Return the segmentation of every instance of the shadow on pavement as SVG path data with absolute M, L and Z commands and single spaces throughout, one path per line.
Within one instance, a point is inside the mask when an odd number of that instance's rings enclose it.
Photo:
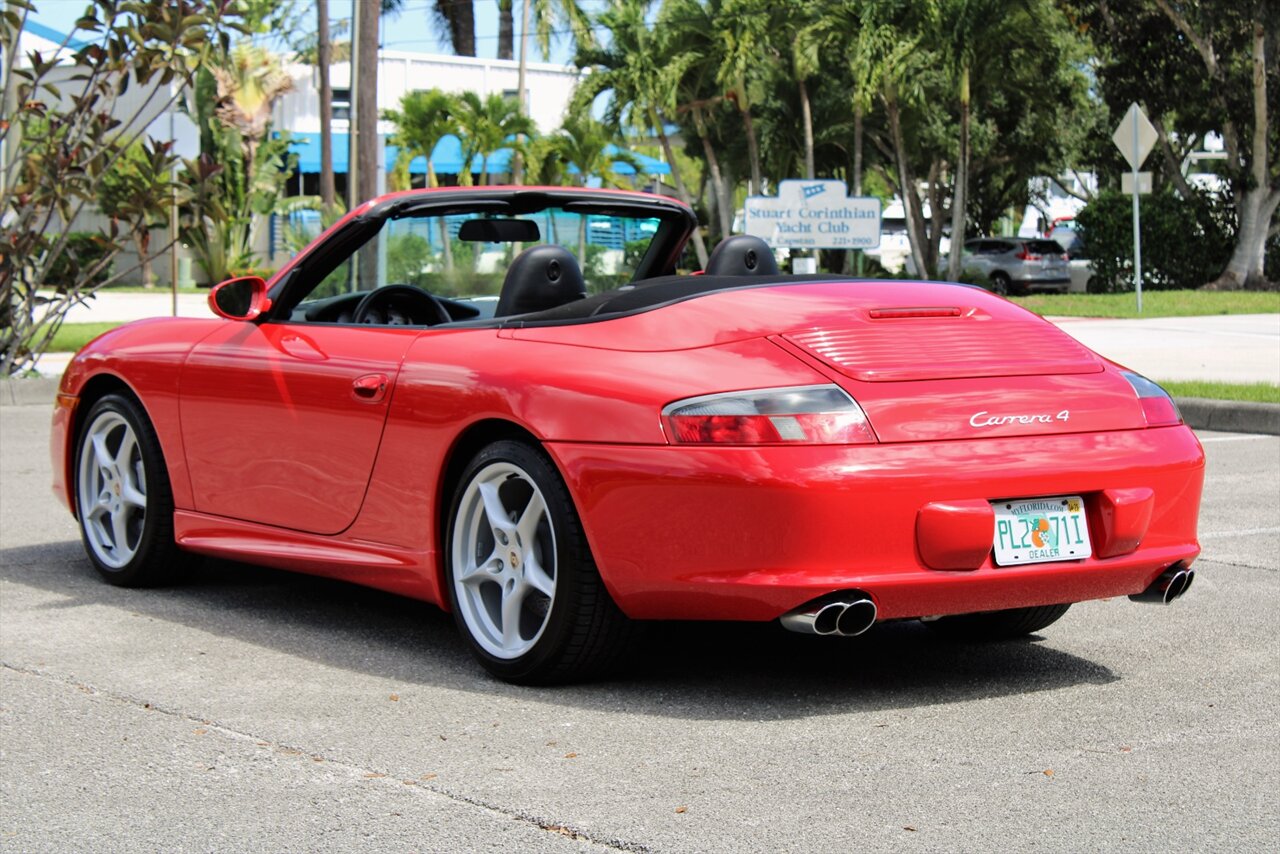
M 41 607 L 63 609 L 92 605 L 121 608 L 337 668 L 398 681 L 587 708 L 626 708 L 629 712 L 683 719 L 736 719 L 781 720 L 857 710 L 886 711 L 1117 681 L 1118 677 L 1105 665 L 1051 648 L 1036 637 L 1004 643 L 964 643 L 940 638 L 916 621 L 882 624 L 860 638 L 823 638 L 795 635 L 772 623 L 651 623 L 624 671 L 607 681 L 542 690 L 496 683 L 476 665 L 455 629 L 452 617 L 431 605 L 336 581 L 217 560 L 200 561 L 181 585 L 153 590 L 126 590 L 105 585 L 97 576 L 75 540 L 44 545 L 0 550 L 0 579 L 57 594 L 60 598 Z M 1046 631 L 1070 632 L 1071 615 Z

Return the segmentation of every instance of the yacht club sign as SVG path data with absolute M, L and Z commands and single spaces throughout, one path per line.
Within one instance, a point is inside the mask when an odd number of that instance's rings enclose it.
M 763 238 L 771 247 L 812 248 L 874 249 L 880 244 L 881 216 L 881 202 L 875 197 L 848 197 L 845 182 L 837 180 L 785 180 L 780 182 L 778 196 L 748 196 L 745 205 L 745 233 Z

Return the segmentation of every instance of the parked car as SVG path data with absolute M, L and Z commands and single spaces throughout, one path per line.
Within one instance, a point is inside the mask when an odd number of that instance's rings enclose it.
M 994 291 L 999 294 L 1024 293 L 1031 290 L 1067 292 L 1070 285 L 1067 253 L 1056 241 L 1040 238 L 976 238 L 965 241 L 962 269 L 970 275 L 980 275 L 989 280 Z
M 768 246 L 755 237 L 731 236 L 714 249 L 704 275 L 677 275 L 675 265 L 697 222 L 689 208 L 662 197 L 616 191 L 484 187 L 391 194 L 357 207 L 271 279 L 235 278 L 212 289 L 208 318 L 154 318 L 115 328 L 85 346 L 62 377 L 53 420 L 54 489 L 78 520 L 89 560 L 106 581 L 126 587 L 172 583 L 191 555 L 209 555 L 337 578 L 433 602 L 451 613 L 480 664 L 502 679 L 535 684 L 585 678 L 622 660 L 634 620 L 778 620 L 786 629 L 820 635 L 858 635 L 880 621 L 918 619 L 951 636 L 1012 637 L 1042 630 L 1082 600 L 1124 596 L 1167 603 L 1191 582 L 1205 457 L 1168 395 L 1152 382 L 1096 355 L 1043 319 L 1005 300 L 965 285 L 781 275 Z M 457 297 L 477 254 L 475 244 L 498 244 L 510 258 L 496 303 Z M 612 255 L 635 266 L 580 265 L 573 250 L 643 234 L 649 248 Z

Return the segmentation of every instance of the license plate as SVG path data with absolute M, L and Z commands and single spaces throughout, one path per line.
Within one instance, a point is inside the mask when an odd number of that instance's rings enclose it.
M 1091 556 L 1091 547 L 1082 496 L 1072 495 L 992 502 L 995 517 L 994 550 L 995 564 L 1003 566 L 1044 562 L 1078 560 Z

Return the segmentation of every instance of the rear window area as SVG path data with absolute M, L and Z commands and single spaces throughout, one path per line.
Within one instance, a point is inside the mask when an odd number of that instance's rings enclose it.
M 1042 254 L 1063 255 L 1065 251 L 1062 246 L 1055 241 L 1051 240 L 1029 240 L 1025 245 L 1028 251 L 1035 254 Z

